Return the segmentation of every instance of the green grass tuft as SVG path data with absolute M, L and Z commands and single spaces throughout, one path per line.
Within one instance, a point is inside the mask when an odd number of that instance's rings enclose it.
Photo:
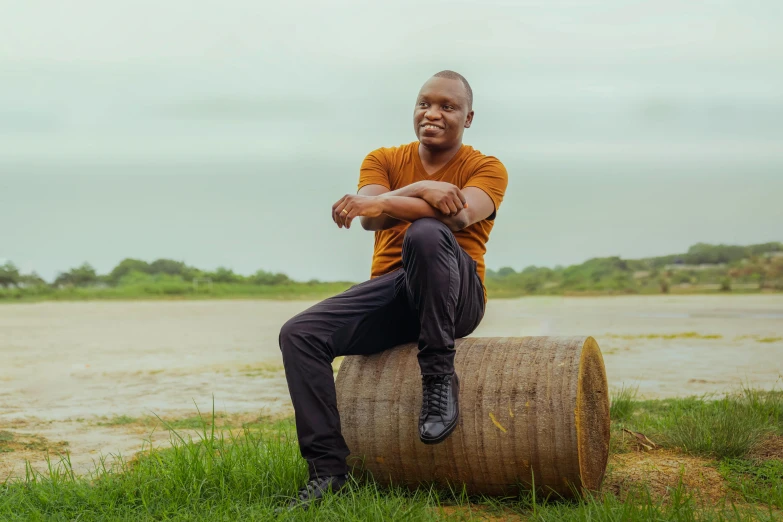
M 615 452 L 629 449 L 621 443 L 623 428 L 642 433 L 665 447 L 678 448 L 694 455 L 716 458 L 739 458 L 745 456 L 770 433 L 783 434 L 783 393 L 779 391 L 762 391 L 746 388 L 737 393 L 717 398 L 706 396 L 647 401 L 634 401 L 626 397 L 620 400 L 618 392 L 617 406 L 610 413 L 614 421 L 612 428 L 613 438 L 611 447 Z M 631 413 L 625 414 L 630 407 Z
M 610 415 L 611 420 L 616 421 L 621 421 L 629 419 L 633 415 L 636 405 L 636 398 L 638 391 L 638 387 L 635 388 L 627 387 L 623 384 L 620 389 L 611 394 Z
M 703 403 L 696 408 L 682 409 L 673 413 L 679 417 L 679 421 L 672 424 L 664 435 L 670 445 L 678 447 L 692 454 L 719 458 L 744 456 L 771 431 L 766 418 L 757 410 L 740 401 L 725 398 Z

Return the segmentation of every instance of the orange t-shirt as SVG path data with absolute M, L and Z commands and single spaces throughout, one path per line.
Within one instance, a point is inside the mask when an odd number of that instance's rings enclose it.
M 463 145 L 457 153 L 446 165 L 431 175 L 426 174 L 418 152 L 419 141 L 410 144 L 389 148 L 380 148 L 368 154 L 361 166 L 358 188 L 368 185 L 381 185 L 392 191 L 422 180 L 433 180 L 451 183 L 459 188 L 476 187 L 484 191 L 494 203 L 495 211 L 490 217 L 454 233 L 458 243 L 477 263 L 477 271 L 483 285 L 485 271 L 484 256 L 489 236 L 494 224 L 494 219 L 504 196 L 508 181 L 507 171 L 502 163 L 495 157 L 487 156 L 467 145 Z M 404 236 L 409 223 L 403 222 L 389 229 L 376 231 L 371 274 L 372 278 L 388 273 L 402 266 L 402 248 Z

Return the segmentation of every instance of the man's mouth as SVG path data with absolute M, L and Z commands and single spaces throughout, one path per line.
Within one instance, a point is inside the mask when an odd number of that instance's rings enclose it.
M 424 130 L 428 130 L 433 131 L 443 130 L 442 127 L 430 124 L 425 124 L 421 126 Z

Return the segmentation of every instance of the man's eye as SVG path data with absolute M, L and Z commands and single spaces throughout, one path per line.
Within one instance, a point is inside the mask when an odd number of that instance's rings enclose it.
M 426 102 L 422 102 L 424 101 L 420 102 L 419 102 L 418 106 L 421 107 L 422 107 L 426 106 Z

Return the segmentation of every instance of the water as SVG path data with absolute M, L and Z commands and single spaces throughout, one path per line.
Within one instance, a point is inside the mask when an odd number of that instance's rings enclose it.
M 309 304 L 302 302 L 240 301 L 203 301 L 199 302 L 129 302 L 51 303 L 0 306 L 0 357 L 5 363 L 0 373 L 5 392 L 0 398 L 0 419 L 30 416 L 49 419 L 188 410 L 194 402 L 209 408 L 213 395 L 219 408 L 234 412 L 266 408 L 276 411 L 287 408 L 288 401 L 277 337 L 281 324 Z M 548 297 L 490 301 L 484 322 L 473 336 L 593 335 L 603 349 L 610 383 L 638 385 L 641 393 L 653 398 L 725 390 L 745 382 L 767 388 L 773 386 L 783 371 L 783 340 L 763 344 L 757 339 L 783 337 L 779 311 L 783 309 L 783 296 L 706 296 L 591 298 L 560 298 Z M 687 332 L 722 336 L 718 339 L 648 339 L 640 337 L 655 334 L 679 334 Z M 269 367 L 268 380 L 246 375 L 248 368 Z
M 261 415 L 291 415 L 291 408 L 277 341 L 279 329 L 287 319 L 310 304 L 303 302 L 239 301 L 163 302 L 130 302 L 48 303 L 0 306 L 0 428 L 19 434 L 37 434 L 51 441 L 66 441 L 76 471 L 88 471 L 99 454 L 118 453 L 128 456 L 140 449 L 144 439 L 159 445 L 169 440 L 166 430 L 151 433 L 149 425 L 102 426 L 98 423 L 120 415 L 135 417 L 157 415 L 179 418 L 195 416 L 197 408 L 210 415 L 213 403 L 218 413 L 243 414 L 250 421 Z M 593 335 L 602 349 L 610 387 L 637 386 L 642 397 L 664 397 L 730 391 L 743 384 L 764 388 L 780 387 L 783 368 L 783 324 L 779 318 L 783 305 L 782 295 L 749 296 L 672 296 L 599 298 L 564 298 L 548 297 L 490 301 L 485 318 L 474 336 Z M 32 459 L 35 468 L 46 469 L 40 453 L 0 453 L 0 474 L 24 474 L 24 458 Z M 721 338 L 646 338 L 652 335 L 682 334 L 690 331 Z

